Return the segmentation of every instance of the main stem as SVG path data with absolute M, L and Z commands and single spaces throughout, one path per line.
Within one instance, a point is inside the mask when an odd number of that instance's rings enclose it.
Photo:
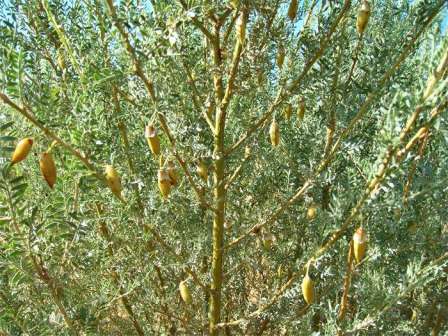
M 214 35 L 211 41 L 213 54 L 214 69 L 213 78 L 216 103 L 215 120 L 214 147 L 213 159 L 214 165 L 214 203 L 215 209 L 212 234 L 212 259 L 210 295 L 209 320 L 209 335 L 216 336 L 219 332 L 216 326 L 220 321 L 221 314 L 222 300 L 221 294 L 223 278 L 223 249 L 224 231 L 225 211 L 226 193 L 224 177 L 225 173 L 224 142 L 224 136 L 226 116 L 226 108 L 222 103 L 224 96 L 224 92 L 222 76 L 222 59 L 220 42 L 220 25 L 216 24 L 214 28 Z
M 213 336 L 218 335 L 218 331 L 215 327 L 220 322 L 221 310 L 221 293 L 223 277 L 223 248 L 226 192 L 224 180 L 225 170 L 224 147 L 224 128 L 223 122 L 217 129 L 214 142 L 214 164 L 215 168 L 214 175 L 214 198 L 216 211 L 214 215 L 213 225 L 212 240 L 213 245 L 212 252 L 212 270 L 211 297 L 209 313 L 209 334 Z

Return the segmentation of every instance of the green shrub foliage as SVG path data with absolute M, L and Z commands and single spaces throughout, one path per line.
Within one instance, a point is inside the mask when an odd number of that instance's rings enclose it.
M 0 335 L 429 335 L 448 333 L 448 195 L 448 156 L 447 97 L 448 41 L 443 22 L 448 12 L 445 0 L 417 1 L 370 0 L 370 17 L 365 31 L 359 36 L 355 25 L 362 1 L 301 0 L 290 6 L 290 0 L 146 0 L 124 1 L 2 0 L 0 10 Z M 39 168 L 40 154 L 51 150 L 59 175 L 54 189 L 48 188 Z M 368 235 L 366 256 L 357 264 L 352 257 L 353 233 L 361 226 Z M 11 156 L 19 139 L 33 137 L 34 144 L 26 160 L 11 166 Z M 165 201 L 159 192 L 161 170 L 167 169 L 171 160 L 179 180 L 166 179 L 171 192 Z M 121 199 L 108 188 L 104 166 L 113 165 L 122 183 Z M 150 152 L 144 128 L 151 124 L 156 128 L 161 150 L 159 157 Z M 300 286 L 307 271 L 314 284 L 314 302 L 307 306 Z M 278 146 L 271 145 L 270 128 L 275 119 L 281 136 Z M 199 164 L 208 174 L 203 179 L 197 174 Z M 289 103 L 292 108 L 290 118 L 284 117 Z

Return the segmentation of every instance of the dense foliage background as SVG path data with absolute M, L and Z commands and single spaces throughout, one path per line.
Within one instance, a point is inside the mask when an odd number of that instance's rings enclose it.
M 440 25 L 447 11 L 445 1 L 371 1 L 371 17 L 363 35 L 355 30 L 359 1 L 299 0 L 296 18 L 287 17 L 290 0 L 222 1 L 0 0 L 0 185 L 0 333 L 7 335 L 192 335 L 196 334 L 255 335 L 441 335 L 448 332 L 448 212 L 447 207 L 448 155 L 447 94 L 448 40 Z M 172 159 L 181 178 L 165 201 L 158 190 L 158 168 Z M 354 230 L 361 225 L 369 235 L 367 257 L 360 263 L 346 262 Z M 51 147 L 58 175 L 54 190 L 49 188 L 39 171 L 39 154 Z M 104 165 L 113 165 L 122 178 L 124 203 L 111 193 L 104 179 Z M 18 140 L 31 136 L 35 141 L 28 159 L 11 166 L 10 157 Z M 160 133 L 162 159 L 153 156 L 145 139 L 145 125 L 153 123 Z M 305 304 L 300 285 L 308 264 L 317 295 L 312 305 Z M 268 132 L 274 119 L 280 127 L 280 145 L 272 147 Z M 179 293 L 179 282 L 186 280 L 193 302 L 185 305 Z M 208 167 L 206 182 L 195 171 L 200 161 Z M 246 37 L 241 45 L 240 17 L 247 20 Z M 283 65 L 279 67 L 278 54 L 286 54 Z M 293 117 L 284 117 L 290 103 Z M 297 113 L 304 106 L 304 119 Z

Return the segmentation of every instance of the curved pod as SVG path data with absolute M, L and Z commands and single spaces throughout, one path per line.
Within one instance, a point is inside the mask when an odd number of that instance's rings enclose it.
M 304 299 L 308 305 L 312 304 L 314 301 L 314 295 L 315 297 L 314 288 L 314 282 L 308 274 L 308 272 L 307 272 L 303 279 L 301 287 L 302 289 L 302 294 L 304 298 Z

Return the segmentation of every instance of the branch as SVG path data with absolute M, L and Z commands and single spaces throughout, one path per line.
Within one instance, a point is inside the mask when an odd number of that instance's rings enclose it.
M 331 148 L 333 143 L 336 126 L 336 114 L 335 110 L 336 108 L 337 90 L 339 82 L 340 68 L 341 61 L 342 57 L 342 49 L 339 47 L 337 52 L 335 68 L 335 73 L 333 78 L 330 101 L 328 122 L 327 125 L 327 135 L 326 142 L 324 150 L 324 158 L 328 157 Z
M 314 261 L 325 253 L 341 238 L 343 234 L 358 215 L 366 201 L 375 193 L 390 171 L 388 168 L 394 158 L 396 159 L 399 152 L 398 148 L 400 147 L 401 143 L 400 143 L 395 146 L 389 146 L 382 162 L 377 168 L 377 172 L 368 185 L 355 206 L 351 211 L 349 215 L 341 226 L 331 234 L 330 239 L 322 246 L 314 252 L 312 256 L 305 265 L 298 271 L 294 273 L 291 277 L 279 290 L 275 292 L 271 300 L 266 304 L 244 318 L 226 323 L 221 323 L 216 326 L 222 328 L 228 326 L 235 326 L 248 321 L 258 316 L 277 302 L 283 295 L 286 290 L 291 287 L 295 280 L 306 273 L 306 265 Z M 425 124 L 424 128 L 429 128 L 440 114 L 445 111 L 448 106 L 448 98 L 445 98 L 445 100 L 432 110 L 430 121 L 429 119 Z M 407 153 L 408 149 L 407 144 L 404 148 Z
M 187 178 L 195 192 L 201 205 L 206 208 L 210 209 L 214 211 L 212 206 L 206 201 L 201 190 L 194 181 L 192 176 L 189 171 L 186 163 L 179 154 L 176 149 L 175 144 L 175 140 L 167 124 L 165 116 L 161 113 L 158 113 L 158 118 L 162 128 L 164 132 L 167 136 L 171 145 L 170 149 L 172 153 L 182 168 Z
M 54 141 L 56 141 L 60 146 L 64 148 L 81 161 L 88 170 L 92 171 L 96 178 L 102 182 L 106 183 L 103 175 L 99 173 L 92 163 L 82 154 L 76 149 L 69 144 L 65 142 L 55 134 L 55 133 L 38 121 L 32 112 L 29 107 L 25 106 L 21 107 L 16 104 L 5 94 L 0 92 L 0 98 L 5 104 L 10 106 L 34 125 L 38 128 L 48 137 Z
M 349 72 L 345 85 L 348 85 L 350 82 L 356 65 L 359 57 L 359 54 L 361 50 L 362 49 L 364 32 L 363 32 L 359 35 L 358 39 L 357 44 L 355 48 L 355 53 L 352 59 L 353 60 L 352 65 Z
M 128 135 L 126 124 L 122 122 L 118 122 L 117 126 L 119 130 L 124 149 L 126 157 L 128 162 L 128 166 L 130 174 L 134 179 L 136 176 L 135 168 L 129 143 Z M 117 86 L 113 85 L 112 90 L 113 97 L 113 102 L 116 116 L 120 115 L 121 111 L 119 102 Z M 138 188 L 137 184 L 133 184 L 132 187 L 133 188 L 140 214 L 141 218 L 144 212 L 144 208 Z
M 230 68 L 230 72 L 229 70 L 227 85 L 224 96 L 221 102 L 221 108 L 220 110 L 224 117 L 231 98 L 233 94 L 234 84 L 237 73 L 242 51 L 243 45 L 241 44 L 245 41 L 241 41 L 237 35 L 236 39 L 232 62 Z M 246 25 L 248 14 L 247 9 L 241 14 L 246 17 L 243 21 Z
M 145 74 L 137 57 L 135 50 L 131 44 L 127 33 L 118 19 L 115 8 L 113 4 L 113 0 L 107 0 L 107 4 L 109 8 L 113 23 L 118 29 L 125 45 L 126 49 L 132 60 L 134 65 L 136 75 L 143 81 L 148 92 L 155 107 L 159 121 L 165 134 L 168 138 L 171 145 L 170 149 L 173 154 L 186 175 L 189 182 L 192 187 L 193 188 L 200 203 L 204 205 L 208 208 L 211 208 L 205 200 L 199 188 L 193 180 L 185 162 L 178 153 L 175 147 L 175 141 L 167 125 L 166 119 L 162 113 L 157 111 L 157 98 L 155 94 L 153 83 Z
M 353 240 L 351 240 L 349 245 L 348 252 L 347 260 L 346 273 L 344 279 L 343 294 L 341 300 L 340 308 L 338 314 L 338 321 L 342 321 L 344 318 L 347 309 L 348 299 L 348 295 L 350 288 L 352 271 L 353 259 Z
M 237 149 L 256 131 L 263 125 L 266 120 L 271 117 L 276 108 L 296 90 L 317 60 L 323 55 L 328 46 L 332 36 L 336 30 L 337 27 L 347 12 L 350 7 L 350 0 L 345 0 L 343 9 L 334 22 L 327 33 L 321 40 L 319 48 L 310 60 L 305 64 L 304 68 L 298 78 L 291 83 L 290 87 L 285 89 L 281 87 L 278 92 L 276 97 L 266 113 L 246 131 L 246 133 L 234 144 L 230 148 L 226 150 L 225 155 L 229 155 Z
M 230 177 L 225 185 L 225 188 L 227 191 L 230 186 L 235 180 L 239 175 L 243 167 L 251 157 L 251 154 L 247 152 L 244 158 L 240 164 L 235 170 Z
M 204 24 L 195 17 L 192 17 L 191 19 L 194 26 L 196 26 L 212 43 L 215 38 L 212 34 L 204 25 Z M 187 11 L 188 10 L 188 6 L 186 2 L 183 0 L 178 0 L 181 5 L 182 5 L 183 9 Z
M 117 272 L 113 270 L 112 273 L 112 277 L 116 287 L 118 288 L 120 295 L 120 300 L 130 319 L 138 335 L 144 335 L 144 332 L 134 313 L 131 305 L 128 299 L 128 293 L 126 293 L 125 288 L 121 284 L 120 276 Z M 110 257 L 114 256 L 113 246 L 113 242 L 108 229 L 105 223 L 101 221 L 100 225 L 100 229 L 101 234 L 108 244 L 108 253 Z M 96 203 L 98 214 L 100 214 L 100 206 Z
M 444 261 L 448 258 L 448 252 L 442 255 L 434 260 L 427 266 L 415 274 L 419 277 L 414 281 L 412 282 L 401 291 L 397 293 L 392 300 L 383 304 L 383 305 L 374 315 L 370 314 L 362 321 L 349 331 L 342 334 L 346 336 L 353 335 L 359 335 L 359 331 L 366 329 L 372 325 L 376 319 L 380 317 L 390 309 L 391 309 L 394 304 L 404 297 L 410 292 L 416 288 L 419 284 L 427 278 L 430 272 L 434 269 L 443 265 L 445 265 Z
M 408 43 L 392 66 L 383 76 L 376 86 L 377 90 L 369 94 L 366 100 L 348 126 L 341 134 L 332 149 L 327 160 L 323 162 L 318 171 L 322 172 L 329 163 L 334 155 L 341 145 L 342 142 L 353 130 L 358 121 L 362 118 L 379 94 L 382 88 L 387 84 L 390 79 L 397 71 L 406 58 L 407 58 L 414 48 L 417 41 L 426 29 L 440 10 L 443 3 L 443 1 L 441 1 L 437 10 L 436 10 L 429 16 L 427 21 Z
M 234 15 L 233 15 L 228 27 L 225 32 L 223 38 L 223 44 L 226 45 L 228 41 L 230 35 L 232 31 L 234 26 L 235 26 L 236 20 L 237 20 L 239 15 L 238 11 L 235 11 Z
M 294 203 L 301 197 L 302 197 L 314 181 L 314 177 L 313 179 L 309 178 L 304 184 L 291 198 L 286 201 L 265 221 L 261 223 L 255 225 L 239 237 L 235 239 L 229 243 L 223 248 L 229 249 L 240 243 L 243 240 L 247 238 L 252 234 L 258 232 L 260 229 L 273 223 L 280 217 L 287 208 Z
M 48 0 L 41 0 L 42 5 L 48 17 L 60 40 L 66 49 L 72 63 L 76 71 L 79 75 L 81 79 L 81 83 L 85 82 L 84 81 L 84 75 L 80 66 L 77 61 L 78 58 L 76 57 L 67 37 L 66 36 L 61 25 L 57 21 L 48 5 Z
M 54 304 L 58 307 L 59 312 L 62 316 L 65 323 L 70 334 L 79 335 L 78 325 L 70 318 L 64 305 L 61 299 L 61 292 L 63 295 L 64 289 L 62 285 L 57 284 L 55 279 L 50 274 L 41 261 L 36 258 L 35 253 L 30 243 L 29 239 L 26 239 L 19 225 L 16 213 L 15 204 L 12 199 L 12 195 L 9 186 L 6 189 L 7 201 L 13 227 L 16 234 L 22 240 L 26 251 L 25 256 L 29 258 L 33 266 L 34 271 L 39 279 L 47 286 Z
M 342 132 L 329 154 L 322 161 L 300 189 L 289 199 L 285 202 L 265 221 L 255 225 L 240 236 L 225 246 L 226 249 L 234 246 L 246 238 L 251 234 L 265 226 L 269 225 L 275 222 L 277 218 L 301 197 L 314 182 L 317 177 L 322 173 L 331 162 L 336 154 L 344 139 L 350 134 L 351 134 L 354 128 L 371 106 L 382 89 L 396 72 L 403 62 L 413 49 L 415 43 L 431 20 L 429 20 L 425 26 L 420 29 L 407 45 L 394 63 L 383 76 L 376 86 L 376 90 L 369 94 L 367 98 L 360 108 L 358 112 L 350 122 L 346 129 Z M 432 14 L 431 18 L 435 17 L 436 13 Z M 230 149 L 232 150 L 235 145 Z
M 204 107 L 204 105 L 200 100 L 200 95 L 199 91 L 196 86 L 191 70 L 185 60 L 181 57 L 181 61 L 189 80 L 188 82 L 191 86 L 193 95 L 192 96 L 193 103 L 196 109 L 200 112 L 210 128 L 213 134 L 215 134 L 215 130 L 212 119 L 210 117 Z

